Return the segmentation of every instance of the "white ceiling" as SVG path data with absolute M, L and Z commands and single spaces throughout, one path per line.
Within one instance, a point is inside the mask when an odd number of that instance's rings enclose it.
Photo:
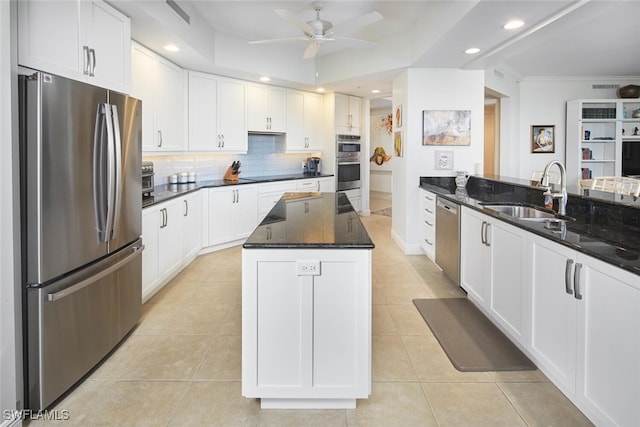
M 302 40 L 249 46 L 250 40 L 301 36 L 301 30 L 281 18 L 273 10 L 284 8 L 306 22 L 316 17 L 312 1 L 299 0 L 283 1 L 196 1 L 176 0 L 177 4 L 191 17 L 188 25 L 162 0 L 110 0 L 111 4 L 132 18 L 132 38 L 186 68 L 223 74 L 253 80 L 261 74 L 269 74 L 273 83 L 309 89 L 322 85 L 328 89 L 368 97 L 372 88 L 381 89 L 381 96 L 389 96 L 392 79 L 403 69 L 410 67 L 481 69 L 497 66 L 520 77 L 545 76 L 640 77 L 640 1 L 594 0 L 571 1 L 559 0 L 527 0 L 331 1 L 324 1 L 321 17 L 339 27 L 341 23 L 373 11 L 383 14 L 381 21 L 354 32 L 339 31 L 341 35 L 367 40 L 378 44 L 373 48 L 360 48 L 341 40 L 323 43 L 316 59 L 301 59 L 307 44 Z M 513 31 L 502 30 L 503 24 L 514 17 L 523 20 L 526 26 Z M 161 46 L 171 41 L 180 46 L 181 51 L 174 54 L 163 51 Z M 471 56 L 464 53 L 465 48 L 480 47 L 480 53 Z

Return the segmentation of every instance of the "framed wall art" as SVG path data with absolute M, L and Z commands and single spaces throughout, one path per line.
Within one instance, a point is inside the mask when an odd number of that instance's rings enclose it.
M 452 170 L 453 168 L 454 155 L 453 151 L 435 151 L 435 170 Z
M 397 130 L 394 134 L 394 151 L 396 156 L 398 157 L 402 157 L 403 155 L 403 151 L 402 132 Z
M 401 105 L 397 105 L 395 109 L 395 122 L 394 124 L 396 128 L 398 128 L 402 127 L 402 105 L 400 104 Z
M 531 147 L 531 153 L 555 153 L 555 125 L 531 125 L 531 139 L 530 143 Z
M 423 110 L 423 145 L 452 146 L 466 146 L 470 145 L 471 116 L 471 110 Z

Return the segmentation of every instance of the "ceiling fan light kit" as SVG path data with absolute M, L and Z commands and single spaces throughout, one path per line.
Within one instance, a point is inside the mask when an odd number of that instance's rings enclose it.
M 363 46 L 375 46 L 375 43 L 364 40 L 334 35 L 334 27 L 331 22 L 321 19 L 320 14 L 323 8 L 321 3 L 314 3 L 313 7 L 316 13 L 316 18 L 306 22 L 290 12 L 284 9 L 276 9 L 275 13 L 285 20 L 303 31 L 304 36 L 249 41 L 249 44 L 260 44 L 293 40 L 300 40 L 305 41 L 309 44 L 303 54 L 303 59 L 310 59 L 316 57 L 321 43 L 339 40 L 346 40 L 357 43 Z M 354 18 L 339 25 L 340 28 L 352 31 L 377 22 L 383 18 L 379 12 L 376 11 Z

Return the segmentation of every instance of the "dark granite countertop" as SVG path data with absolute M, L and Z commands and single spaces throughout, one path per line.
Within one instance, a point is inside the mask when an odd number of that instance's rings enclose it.
M 242 246 L 246 249 L 371 249 L 375 247 L 359 217 L 344 193 L 330 193 L 308 192 L 306 193 L 285 193 Z
M 165 184 L 155 186 L 154 193 L 152 197 L 143 200 L 143 208 L 172 199 L 203 188 L 211 188 L 249 184 L 273 182 L 277 181 L 294 180 L 329 177 L 335 176 L 330 174 L 309 175 L 305 174 L 287 174 L 285 175 L 263 176 L 238 178 L 238 181 L 226 181 L 221 179 L 213 180 L 203 180 L 196 183 L 180 184 Z
M 451 201 L 500 219 L 510 224 L 569 247 L 636 274 L 640 274 L 640 209 L 634 206 L 570 194 L 566 205 L 567 216 L 574 219 L 561 224 L 528 221 L 507 216 L 488 209 L 484 209 L 482 203 L 508 203 L 544 206 L 543 188 L 537 187 L 535 182 L 501 177 L 484 177 L 472 176 L 463 190 L 457 190 L 453 177 L 420 177 L 420 187 L 433 192 Z

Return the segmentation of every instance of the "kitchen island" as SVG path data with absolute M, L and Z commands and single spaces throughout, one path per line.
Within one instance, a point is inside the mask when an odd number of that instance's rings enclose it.
M 311 193 L 285 193 L 244 244 L 242 254 L 242 395 L 249 398 L 261 398 L 261 408 L 355 408 L 357 398 L 368 398 L 371 387 L 371 250 L 375 247 L 357 214 L 343 193 Z

